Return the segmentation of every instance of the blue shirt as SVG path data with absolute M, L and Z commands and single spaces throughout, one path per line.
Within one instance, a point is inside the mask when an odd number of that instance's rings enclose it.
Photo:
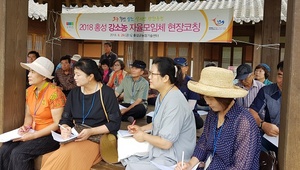
M 213 153 L 214 147 L 215 133 L 220 133 L 219 137 L 216 143 L 216 150 L 211 162 L 207 170 L 228 170 L 232 169 L 239 170 L 259 170 L 259 159 L 261 143 L 260 133 L 255 121 L 250 112 L 242 107 L 235 103 L 228 112 L 225 116 L 225 120 L 222 126 L 217 129 L 218 119 L 218 114 L 211 110 L 209 112 L 204 126 L 204 130 L 196 145 L 193 156 L 197 158 L 200 161 L 205 161 Z
M 262 88 L 261 88 L 253 102 L 250 107 L 252 109 L 256 111 L 261 117 L 261 115 L 265 110 L 265 116 L 264 121 L 277 125 L 279 128 L 280 124 L 280 116 L 281 96 L 281 92 L 279 88 L 278 87 L 277 83 L 273 83 L 273 84 L 265 86 Z

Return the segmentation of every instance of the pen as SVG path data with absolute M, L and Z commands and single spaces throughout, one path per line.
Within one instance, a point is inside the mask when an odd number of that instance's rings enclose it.
M 65 130 L 67 130 L 65 127 L 60 124 L 58 124 L 58 126 Z
M 184 151 L 182 151 L 182 157 L 181 166 L 183 169 L 184 156 Z
M 135 125 L 136 120 L 134 120 L 131 125 L 131 126 Z

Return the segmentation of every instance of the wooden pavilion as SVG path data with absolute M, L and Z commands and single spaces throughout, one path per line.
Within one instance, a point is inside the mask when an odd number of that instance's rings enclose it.
M 1 82 L 0 87 L 0 132 L 7 131 L 20 126 L 23 122 L 24 113 L 25 79 L 25 71 L 20 67 L 19 63 L 24 62 L 27 48 L 28 1 L 20 0 L 2 0 L 0 3 L 0 22 L 2 26 L 0 29 L 0 62 L 1 66 L 0 75 Z M 299 99 L 299 81 L 300 70 L 296 68 L 300 65 L 298 54 L 300 50 L 298 47 L 300 40 L 297 38 L 300 33 L 299 20 L 299 15 L 300 1 L 292 0 L 288 0 L 288 15 L 286 31 L 285 65 L 284 72 L 285 72 L 281 113 L 281 119 L 279 151 L 279 161 L 280 169 L 300 169 L 300 163 L 298 163 L 300 155 L 300 146 L 298 145 L 300 130 L 299 124 L 300 120 L 299 112 L 300 106 L 297 102 Z M 136 12 L 141 11 L 149 11 L 150 2 L 154 4 L 164 1 L 171 4 L 172 0 L 34 0 L 40 3 L 48 3 L 48 11 L 61 11 L 62 5 L 69 6 L 79 5 L 79 7 L 84 5 L 93 6 L 106 6 L 110 5 L 117 6 L 121 4 L 125 6 L 129 4 L 134 4 Z M 262 35 L 261 40 L 262 44 L 271 44 L 279 42 L 280 28 L 280 8 L 281 0 L 265 0 L 264 5 L 264 20 L 262 24 Z M 260 62 L 268 63 L 274 71 L 278 62 L 279 52 L 267 49 L 262 49 Z M 133 42 L 133 49 L 144 49 L 142 50 L 134 50 L 133 55 L 137 59 L 148 61 L 149 47 L 148 42 Z M 61 47 L 47 45 L 46 50 L 46 57 L 51 56 L 50 52 L 60 54 L 62 50 L 72 47 L 73 41 L 64 41 Z M 205 44 L 193 43 L 195 55 L 203 52 L 205 48 Z M 46 20 L 49 27 L 48 34 L 53 33 L 54 27 L 50 25 L 51 20 Z M 200 58 L 193 61 L 200 64 L 195 69 L 204 67 L 200 63 Z M 187 0 L 175 0 L 178 2 L 184 2 Z

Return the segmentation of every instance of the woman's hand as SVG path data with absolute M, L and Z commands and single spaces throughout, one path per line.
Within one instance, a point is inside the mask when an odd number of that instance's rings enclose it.
M 74 141 L 83 141 L 88 139 L 92 134 L 92 129 L 83 129 L 77 137 L 78 138 Z
M 136 141 L 140 142 L 144 142 L 145 140 L 144 141 L 144 136 L 146 133 L 140 130 L 139 130 L 135 132 L 134 131 L 133 138 L 135 138 Z
M 60 128 L 62 138 L 65 139 L 66 139 L 70 138 L 71 134 L 71 127 L 70 127 L 66 125 L 62 125 Z
M 142 131 L 140 126 L 136 125 L 128 125 L 127 127 L 129 132 L 133 134 L 137 132 L 138 131 Z
M 22 134 L 24 135 L 20 138 L 13 140 L 13 142 L 22 141 L 23 142 L 31 140 L 36 139 L 35 132 L 30 133 L 32 132 L 28 132 L 24 134 Z
M 175 168 L 175 170 L 191 170 L 193 168 L 189 162 L 182 162 L 184 163 L 180 162 L 178 163 L 177 164 Z
M 23 125 L 23 126 L 19 128 L 18 133 L 18 134 L 22 136 L 23 135 L 27 133 L 27 131 L 28 133 L 31 128 L 32 127 L 28 126 Z

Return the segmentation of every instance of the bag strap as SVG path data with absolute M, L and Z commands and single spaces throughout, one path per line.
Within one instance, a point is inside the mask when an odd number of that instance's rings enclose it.
M 109 121 L 109 120 L 107 112 L 103 102 L 103 98 L 102 91 L 103 83 L 100 87 L 100 98 L 102 106 L 103 109 L 107 120 L 108 123 Z

